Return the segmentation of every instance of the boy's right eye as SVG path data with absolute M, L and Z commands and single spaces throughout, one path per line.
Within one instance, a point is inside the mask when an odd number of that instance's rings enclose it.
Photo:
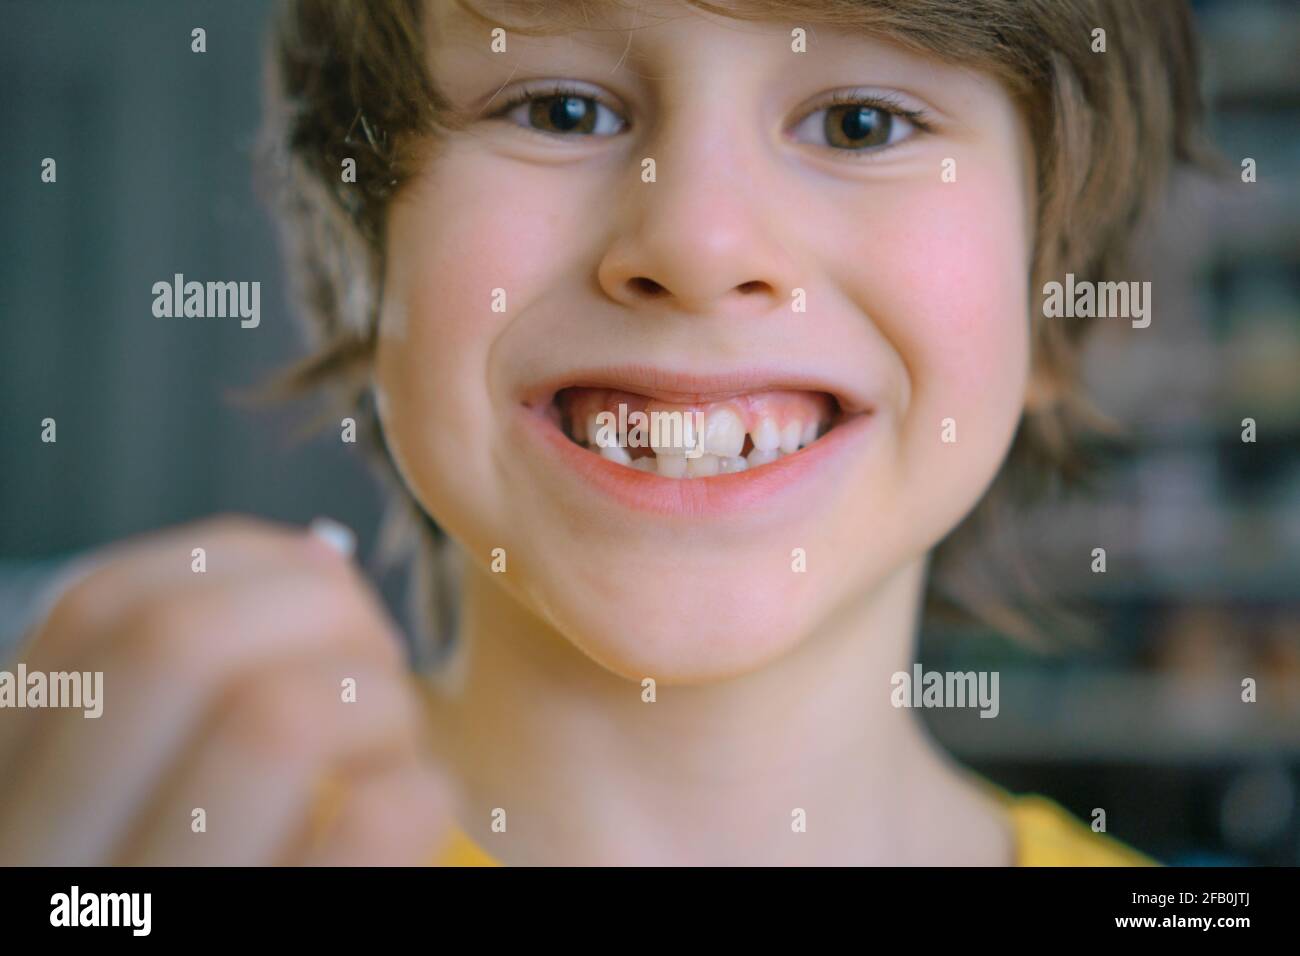
M 613 109 L 586 91 L 560 85 L 552 85 L 542 89 L 524 89 L 512 95 L 509 102 L 492 115 L 493 119 L 504 118 L 525 129 L 551 136 L 610 136 L 620 132 L 628 125 Z

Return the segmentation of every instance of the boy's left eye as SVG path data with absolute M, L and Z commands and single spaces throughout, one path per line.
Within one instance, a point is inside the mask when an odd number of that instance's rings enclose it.
M 793 128 L 792 135 L 801 141 L 807 141 L 841 151 L 860 153 L 878 151 L 911 137 L 918 127 L 913 117 L 904 112 L 865 102 L 839 102 L 812 112 Z

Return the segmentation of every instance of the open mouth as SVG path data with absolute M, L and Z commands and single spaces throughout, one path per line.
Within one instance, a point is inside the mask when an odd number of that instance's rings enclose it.
M 720 400 L 685 404 L 667 402 L 645 394 L 598 386 L 568 386 L 555 392 L 548 412 L 550 418 L 573 443 L 606 460 L 631 469 L 672 479 L 708 478 L 759 469 L 793 455 L 817 442 L 848 417 L 835 395 L 819 391 L 775 389 L 738 394 Z

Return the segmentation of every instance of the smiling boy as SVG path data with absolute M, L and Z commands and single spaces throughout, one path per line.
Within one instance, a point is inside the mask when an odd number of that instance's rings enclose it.
M 910 671 L 932 553 L 986 496 L 1003 470 L 1051 471 L 1069 465 L 1079 400 L 1072 377 L 1080 322 L 1045 319 L 1034 291 L 1052 276 L 1112 277 L 1126 238 L 1169 162 L 1183 157 L 1196 106 L 1187 11 L 1173 3 L 880 2 L 492 4 L 297 0 L 278 20 L 269 134 L 293 262 L 320 348 L 291 378 L 296 386 L 338 386 L 370 428 L 409 530 L 437 529 L 416 541 L 422 583 L 442 600 L 428 624 L 444 653 L 421 687 L 423 752 L 458 795 L 447 826 L 431 826 L 427 780 L 385 783 L 348 764 L 353 837 L 381 814 L 406 820 L 405 839 L 386 830 L 394 861 L 421 848 L 415 832 L 452 836 L 442 861 L 529 864 L 1127 864 L 1145 859 L 1038 798 L 1012 798 L 954 764 L 908 709 L 892 706 L 892 675 Z M 705 455 L 689 465 L 671 448 L 605 453 L 587 429 L 589 417 L 622 406 L 702 415 Z M 366 585 L 338 570 L 313 613 L 376 626 Z M 289 548 L 287 533 L 240 526 L 230 548 Z M 288 810 L 248 859 L 297 859 L 273 833 L 292 829 Z M 314 780 L 338 764 L 323 743 L 301 777 Z M 333 706 L 301 693 L 294 703 L 314 714 Z M 1109 52 L 1092 53 L 1095 27 L 1108 29 Z M 437 625 L 454 600 L 458 629 Z M 356 160 L 356 183 L 339 176 L 346 160 Z

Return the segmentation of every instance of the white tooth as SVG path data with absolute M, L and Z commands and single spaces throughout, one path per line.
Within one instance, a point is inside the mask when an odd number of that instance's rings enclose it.
M 724 457 L 734 457 L 740 454 L 745 442 L 746 434 L 743 422 L 738 414 L 730 408 L 721 407 L 706 415 L 704 427 L 704 451 L 708 454 Z
M 796 420 L 790 420 L 781 431 L 780 449 L 784 454 L 789 454 L 798 450 L 803 426 Z
M 654 450 L 658 456 L 683 457 L 688 450 L 695 449 L 702 439 L 697 430 L 696 414 L 691 410 L 671 409 L 654 409 L 661 415 L 675 415 L 680 417 L 673 419 L 661 418 L 658 427 L 651 427 L 649 436 Z M 662 443 L 657 445 L 652 443 L 657 439 Z M 677 423 L 681 426 L 679 433 Z M 669 444 L 662 444 L 665 440 Z
M 631 456 L 625 448 L 616 445 L 611 447 L 602 447 L 599 452 L 602 457 L 621 465 L 630 466 L 632 462 Z
M 630 421 L 623 443 L 626 447 L 649 448 L 649 435 L 647 427 L 643 427 L 641 423 L 635 423 Z M 629 417 L 635 413 L 629 413 Z
M 808 422 L 804 427 L 800 441 L 801 446 L 806 446 L 811 444 L 816 440 L 819 427 L 818 423 L 815 419 Z
M 635 470 L 652 473 L 657 471 L 656 460 L 654 455 L 648 455 L 632 460 L 632 466 Z
M 657 456 L 657 465 L 659 476 L 667 478 L 685 478 L 687 468 L 687 459 L 682 455 L 661 454 Z
M 687 477 L 694 478 L 716 476 L 719 472 L 719 457 L 711 454 L 705 454 L 695 458 L 687 460 Z
M 776 460 L 780 455 L 779 451 L 774 449 L 766 450 L 755 448 L 749 455 L 747 460 L 749 468 L 754 468 L 771 463 Z
M 751 435 L 755 450 L 764 451 L 774 451 L 779 448 L 781 441 L 781 436 L 774 419 L 763 417 Z
M 597 435 L 598 429 L 596 413 L 592 413 L 587 416 L 585 424 L 585 435 L 587 443 L 593 447 L 597 447 Z
M 720 473 L 724 474 L 742 472 L 747 469 L 748 463 L 744 457 L 734 456 L 736 457 L 725 457 L 720 459 L 719 466 Z

